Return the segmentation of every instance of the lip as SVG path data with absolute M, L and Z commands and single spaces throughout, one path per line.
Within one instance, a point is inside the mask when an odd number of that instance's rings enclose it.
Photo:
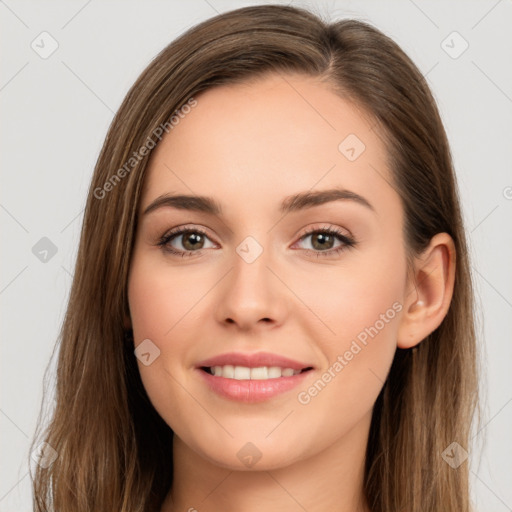
M 203 378 L 210 389 L 225 398 L 240 402 L 248 403 L 256 403 L 265 401 L 275 396 L 290 390 L 302 383 L 312 372 L 312 370 L 288 377 L 282 377 L 264 380 L 239 380 L 228 378 L 214 376 L 199 368 L 195 369 Z
M 300 384 L 311 374 L 314 367 L 308 363 L 304 363 L 276 354 L 262 352 L 253 354 L 235 353 L 227 353 L 204 360 L 196 366 L 196 370 L 202 377 L 209 388 L 216 393 L 225 398 L 244 403 L 255 403 L 262 402 L 292 389 Z M 243 366 L 251 368 L 266 366 L 276 366 L 298 370 L 310 368 L 310 370 L 292 376 L 261 380 L 253 380 L 247 379 L 239 380 L 214 376 L 203 370 L 202 367 L 225 366 L 223 365 Z
M 267 352 L 249 353 L 237 353 L 233 352 L 219 355 L 203 361 L 196 365 L 197 368 L 229 365 L 238 366 L 243 366 L 251 368 L 266 366 L 278 366 L 284 368 L 291 368 L 295 370 L 301 370 L 307 368 L 313 368 L 313 364 L 303 363 L 280 355 Z

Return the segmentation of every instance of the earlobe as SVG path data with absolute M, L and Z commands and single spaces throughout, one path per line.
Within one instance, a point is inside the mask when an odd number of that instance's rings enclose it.
M 439 233 L 433 237 L 425 251 L 415 260 L 412 285 L 408 280 L 408 290 L 404 299 L 404 311 L 400 323 L 397 342 L 397 347 L 406 349 L 414 347 L 418 344 L 437 328 L 441 324 L 447 313 L 451 302 L 455 277 L 456 250 L 452 238 L 446 233 Z

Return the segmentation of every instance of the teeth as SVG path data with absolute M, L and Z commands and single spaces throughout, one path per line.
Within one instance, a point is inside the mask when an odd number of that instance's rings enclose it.
M 281 368 L 279 367 L 269 367 L 268 370 L 268 377 L 271 378 L 277 378 L 281 377 Z
M 251 380 L 263 380 L 268 379 L 268 368 L 266 367 L 258 367 L 254 368 L 251 368 L 250 376 Z
M 235 366 L 234 371 L 234 377 L 232 377 L 236 380 L 239 380 L 250 379 L 250 368 L 238 366 Z M 220 369 L 222 372 L 222 367 Z
M 224 366 L 216 366 L 209 368 L 214 376 L 219 377 L 229 378 L 237 380 L 264 380 L 283 377 L 287 377 L 299 374 L 302 370 L 295 370 L 291 368 L 271 367 L 265 367 L 267 366 L 252 368 L 240 366 L 226 365 Z
M 220 375 L 222 375 L 227 378 L 234 378 L 235 372 L 235 367 L 231 365 L 227 365 L 223 367 L 221 366 L 214 367 L 216 368 L 216 372 Z

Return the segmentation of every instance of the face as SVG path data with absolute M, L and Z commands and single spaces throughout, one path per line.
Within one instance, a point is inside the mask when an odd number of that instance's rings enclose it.
M 128 285 L 129 304 L 135 344 L 145 356 L 138 358 L 139 372 L 152 404 L 183 444 L 209 461 L 226 468 L 243 468 L 245 455 L 261 457 L 257 469 L 282 467 L 315 455 L 368 426 L 372 410 L 394 357 L 402 304 L 406 294 L 406 259 L 402 234 L 403 212 L 386 160 L 386 149 L 368 116 L 311 77 L 271 75 L 248 84 L 211 88 L 195 98 L 197 103 L 162 140 L 152 154 L 139 207 L 139 220 Z M 210 198 L 210 202 L 180 199 L 175 196 L 199 196 Z

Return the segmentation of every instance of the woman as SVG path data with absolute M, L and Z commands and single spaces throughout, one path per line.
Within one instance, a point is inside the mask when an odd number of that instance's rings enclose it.
M 69 305 L 61 334 L 55 412 L 41 439 L 53 462 L 37 466 L 34 477 L 35 510 L 200 511 L 233 510 L 440 511 L 470 511 L 467 451 L 477 392 L 472 286 L 464 230 L 448 142 L 435 102 L 420 72 L 396 44 L 372 26 L 353 20 L 326 23 L 305 9 L 268 5 L 237 9 L 197 25 L 164 49 L 138 78 L 115 117 L 98 160 L 90 188 Z

